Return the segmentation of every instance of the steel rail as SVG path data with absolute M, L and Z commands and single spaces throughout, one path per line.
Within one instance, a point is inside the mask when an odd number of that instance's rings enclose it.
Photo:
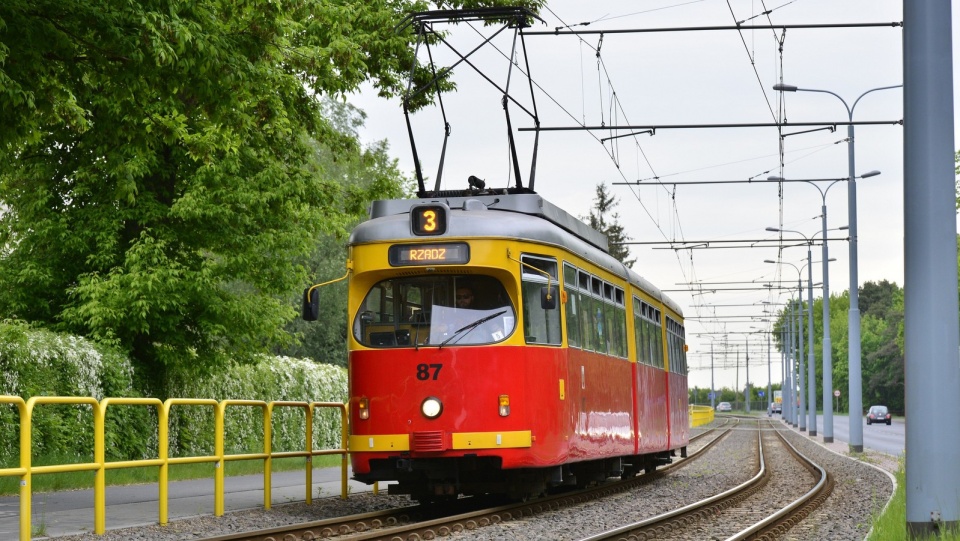
M 825 469 L 798 451 L 783 435 L 781 430 L 775 427 L 775 432 L 791 453 L 811 472 L 819 472 L 820 478 L 817 484 L 801 497 L 765 519 L 739 532 L 725 541 L 780 539 L 789 529 L 801 520 L 805 518 L 829 496 L 832 491 L 834 483 L 833 478 Z
M 641 531 L 649 532 L 656 528 L 661 528 L 666 524 L 711 508 L 733 503 L 746 496 L 763 486 L 770 476 L 765 464 L 762 439 L 762 432 L 757 430 L 757 440 L 759 463 L 758 472 L 749 480 L 723 492 L 691 504 L 655 516 L 594 535 L 580 539 L 580 541 L 604 541 L 634 538 L 641 539 Z
M 431 536 L 445 535 L 553 510 L 632 489 L 649 483 L 676 469 L 684 467 L 704 454 L 733 430 L 732 426 L 727 428 L 723 425 L 709 429 L 691 438 L 690 443 L 721 429 L 721 434 L 682 460 L 660 468 L 656 472 L 584 490 L 551 496 L 533 501 L 501 506 L 449 516 L 445 518 L 413 523 L 416 516 L 427 510 L 421 506 L 416 506 L 327 519 L 311 522 L 205 538 L 199 541 L 304 541 L 337 536 L 341 539 L 355 541 L 378 539 L 406 539 L 408 535 L 419 535 L 425 539 Z M 432 514 L 436 515 L 436 509 L 432 509 Z

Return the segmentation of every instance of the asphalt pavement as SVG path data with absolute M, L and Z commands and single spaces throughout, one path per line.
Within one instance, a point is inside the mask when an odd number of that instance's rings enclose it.
M 863 448 L 871 449 L 895 456 L 901 455 L 905 448 L 905 419 L 893 417 L 891 426 L 884 424 L 876 424 L 866 425 L 865 417 L 860 419 L 863 426 Z M 833 417 L 833 430 L 834 440 L 849 443 L 849 417 L 845 415 L 835 415 Z M 817 440 L 823 441 L 823 415 L 817 415 Z
M 31 524 L 35 533 L 41 525 L 46 536 L 52 537 L 90 532 L 94 530 L 94 497 L 92 489 L 33 494 Z M 111 486 L 106 487 L 106 529 L 112 529 L 159 523 L 158 483 L 141 485 Z M 212 478 L 169 482 L 168 515 L 169 521 L 200 515 L 212 515 L 214 511 L 214 482 Z M 226 512 L 263 507 L 263 475 L 226 477 L 224 483 Z M 305 471 L 273 472 L 271 487 L 273 505 L 301 501 L 305 501 Z M 19 496 L 0 497 L 0 540 L 16 540 L 19 536 Z M 340 468 L 317 468 L 313 472 L 312 498 L 338 496 L 341 492 Z M 349 493 L 368 491 L 373 487 L 350 480 Z M 386 491 L 386 487 L 381 483 L 381 490 Z

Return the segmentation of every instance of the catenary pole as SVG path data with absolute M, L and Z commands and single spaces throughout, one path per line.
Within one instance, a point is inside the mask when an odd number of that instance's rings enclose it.
M 960 417 L 956 413 L 960 408 L 960 331 L 958 327 L 957 264 L 954 164 L 954 106 L 951 2 L 947 0 L 902 1 L 905 25 L 903 54 L 904 92 L 904 142 L 905 380 L 906 411 L 909 415 L 906 431 L 906 530 L 913 539 L 960 526 Z
M 812 259 L 811 255 L 812 242 L 808 242 L 807 258 L 808 284 L 807 290 L 808 294 L 808 359 L 807 366 L 808 370 L 807 391 L 808 427 L 808 432 L 810 436 L 817 436 L 816 403 L 815 368 L 813 312 L 813 290 L 812 267 Z

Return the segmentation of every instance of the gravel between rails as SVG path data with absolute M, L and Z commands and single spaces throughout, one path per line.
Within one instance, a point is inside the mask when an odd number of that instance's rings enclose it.
M 576 540 L 611 527 L 653 516 L 716 493 L 746 481 L 755 473 L 757 460 L 754 450 L 756 432 L 753 427 L 737 428 L 712 450 L 686 467 L 634 492 L 558 511 L 552 511 L 490 527 L 451 536 L 445 539 L 484 541 L 509 539 L 514 540 L 559 541 Z M 883 509 L 893 492 L 893 478 L 888 472 L 897 468 L 897 458 L 871 451 L 857 457 L 877 464 L 886 471 L 844 455 L 846 443 L 830 445 L 832 451 L 805 435 L 784 427 L 783 431 L 796 448 L 835 475 L 836 487 L 825 505 L 784 536 L 785 540 L 862 540 L 868 532 L 872 517 Z M 405 496 L 355 494 L 345 501 L 338 498 L 317 499 L 310 507 L 302 503 L 274 505 L 272 510 L 253 509 L 228 513 L 222 517 L 202 516 L 174 521 L 163 527 L 157 525 L 109 530 L 102 537 L 91 533 L 50 538 L 57 541 L 178 541 L 285 525 L 412 504 Z

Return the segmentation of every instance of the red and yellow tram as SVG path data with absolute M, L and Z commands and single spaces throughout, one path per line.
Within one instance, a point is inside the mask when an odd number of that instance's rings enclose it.
M 686 448 L 689 437 L 686 366 L 683 319 L 679 307 L 648 282 L 608 254 L 606 238 L 534 193 L 502 193 L 374 202 L 370 219 L 359 225 L 350 237 L 348 310 L 353 324 L 348 338 L 350 436 L 349 446 L 355 479 L 365 482 L 396 481 L 388 490 L 425 501 L 467 494 L 495 493 L 528 498 L 562 485 L 582 485 L 652 470 Z M 304 314 L 317 297 L 308 289 Z

